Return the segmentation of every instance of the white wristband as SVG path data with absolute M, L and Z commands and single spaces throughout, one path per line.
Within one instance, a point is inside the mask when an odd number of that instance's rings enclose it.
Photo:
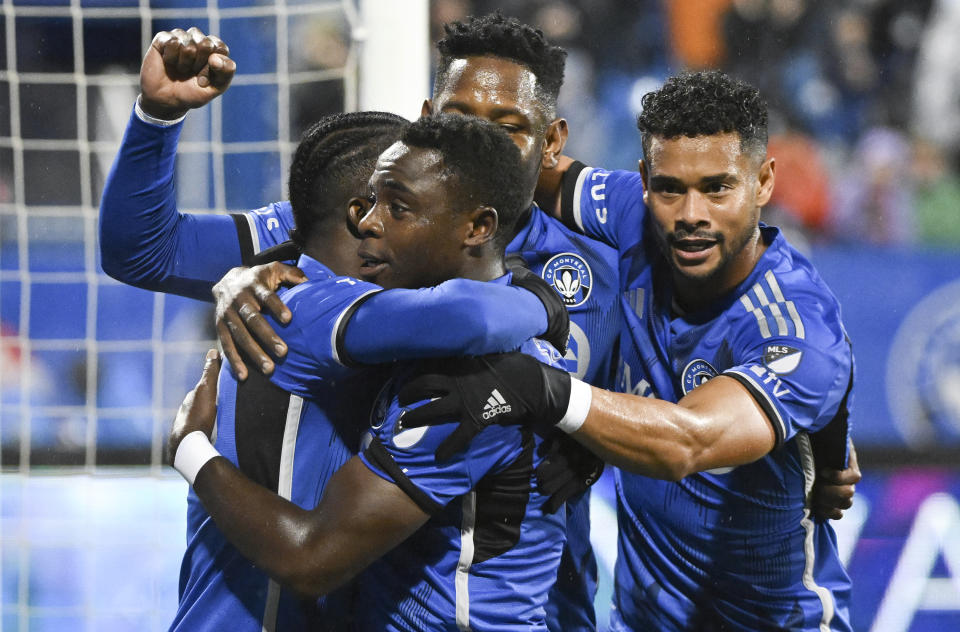
M 188 482 L 192 486 L 199 471 L 209 460 L 221 455 L 212 444 L 204 432 L 198 430 L 190 433 L 184 437 L 177 449 L 174 459 L 174 467 Z
M 186 118 L 186 114 L 176 119 L 172 120 L 162 119 L 151 116 L 142 109 L 141 104 L 142 95 L 138 95 L 135 105 L 135 112 L 138 118 L 144 122 L 163 127 L 169 127 L 181 122 Z
M 567 433 L 572 433 L 578 430 L 584 423 L 590 410 L 592 399 L 592 393 L 591 386 L 575 378 L 571 378 L 571 388 L 570 397 L 567 410 L 564 416 L 555 426 Z

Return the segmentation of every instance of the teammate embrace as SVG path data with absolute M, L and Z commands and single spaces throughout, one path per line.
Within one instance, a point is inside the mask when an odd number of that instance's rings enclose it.
M 192 484 L 177 629 L 545 629 L 594 630 L 595 564 L 589 544 L 588 490 L 603 460 L 617 466 L 620 527 L 612 629 L 848 629 L 849 581 L 837 558 L 834 531 L 813 509 L 838 517 L 860 476 L 855 465 L 814 486 L 816 463 L 845 468 L 852 359 L 835 300 L 809 263 L 758 217 L 774 186 L 775 161 L 766 155 L 766 109 L 755 89 L 716 73 L 682 74 L 645 98 L 640 124 L 644 155 L 639 174 L 592 169 L 561 155 L 568 128 L 555 112 L 565 55 L 534 29 L 498 14 L 447 26 L 433 95 L 414 124 L 377 112 L 323 120 L 304 137 L 291 170 L 290 199 L 243 215 L 193 217 L 176 211 L 172 166 L 182 116 L 226 91 L 235 69 L 224 43 L 195 29 L 158 34 L 143 61 L 140 98 L 104 191 L 100 214 L 104 270 L 127 283 L 200 297 L 228 270 L 279 244 L 286 259 L 299 250 L 302 274 L 276 264 L 233 274 L 218 285 L 218 329 L 232 368 L 215 377 L 220 359 L 212 353 L 200 383 L 184 402 L 171 434 L 173 462 Z M 656 399 L 611 392 L 627 375 L 644 378 Z M 248 371 L 235 345 L 271 377 Z M 272 295 L 281 280 L 299 285 Z M 815 439 L 828 426 L 833 443 Z M 524 265 L 508 274 L 505 260 Z M 410 363 L 419 358 L 470 357 Z

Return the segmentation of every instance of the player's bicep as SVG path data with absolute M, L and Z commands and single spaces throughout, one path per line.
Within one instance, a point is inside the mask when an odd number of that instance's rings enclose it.
M 721 375 L 697 387 L 679 401 L 679 405 L 694 412 L 701 425 L 703 452 L 698 456 L 699 470 L 723 466 L 734 466 L 756 461 L 771 451 L 777 445 L 777 435 L 773 423 L 757 398 L 737 380 Z
M 311 513 L 318 526 L 309 542 L 311 551 L 318 549 L 324 553 L 312 555 L 317 576 L 331 577 L 339 581 L 353 577 L 371 563 L 401 543 L 426 522 L 429 517 L 414 501 L 395 484 L 372 472 L 358 457 L 354 457 L 338 470 L 329 481 L 319 504 Z

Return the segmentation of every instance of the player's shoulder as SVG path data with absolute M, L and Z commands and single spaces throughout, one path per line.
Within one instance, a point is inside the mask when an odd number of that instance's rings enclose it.
M 345 301 L 352 301 L 362 296 L 381 290 L 380 286 L 358 279 L 349 276 L 337 275 L 323 264 L 305 255 L 298 260 L 298 265 L 307 277 L 308 281 L 292 287 L 281 289 L 279 294 L 288 307 L 313 305 L 320 306 L 326 303 L 339 303 Z
M 580 194 L 576 196 L 589 195 L 595 199 L 612 188 L 642 191 L 643 187 L 642 175 L 638 171 L 579 165 L 579 170 L 576 174 L 576 180 L 575 191 Z
M 739 326 L 761 338 L 793 338 L 811 345 L 831 345 L 843 343 L 846 336 L 843 326 L 839 301 L 808 259 L 789 244 L 779 231 L 764 226 L 764 231 L 771 239 L 768 248 L 748 282 L 742 285 L 728 312 L 730 318 L 739 321 Z

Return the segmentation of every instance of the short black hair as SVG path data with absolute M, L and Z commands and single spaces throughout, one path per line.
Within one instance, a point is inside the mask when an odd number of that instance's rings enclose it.
M 505 17 L 499 11 L 479 17 L 471 16 L 462 22 L 458 21 L 444 25 L 445 36 L 437 42 L 436 46 L 440 56 L 435 80 L 434 97 L 445 82 L 452 60 L 473 56 L 488 56 L 507 59 L 525 66 L 537 79 L 537 95 L 544 106 L 547 120 L 554 118 L 558 96 L 563 82 L 566 56 L 565 50 L 548 42 L 541 31 L 512 17 Z
M 329 221 L 342 221 L 346 218 L 347 203 L 352 197 L 363 196 L 379 155 L 400 138 L 409 121 L 397 115 L 385 112 L 365 111 L 326 116 L 305 131 L 298 146 L 291 166 L 288 184 L 290 201 L 296 227 L 294 239 L 300 247 L 305 246 L 305 240 Z
M 734 132 L 739 133 L 742 151 L 753 153 L 762 159 L 766 153 L 768 134 L 768 120 L 767 105 L 756 88 L 742 81 L 734 79 L 719 71 L 683 72 L 669 78 L 660 89 L 646 94 L 642 99 L 642 111 L 638 117 L 637 126 L 641 133 L 644 154 L 648 157 L 651 137 L 655 136 L 672 139 L 682 136 L 692 137 Z
M 487 120 L 471 116 L 451 114 L 439 114 L 420 118 L 407 128 L 399 141 L 408 146 L 436 150 L 441 156 L 444 169 L 457 179 L 457 203 L 469 207 L 489 206 L 497 210 L 499 227 L 494 239 L 499 248 L 504 248 L 515 233 L 516 223 L 528 206 L 529 196 L 522 182 L 521 152 L 503 129 Z

